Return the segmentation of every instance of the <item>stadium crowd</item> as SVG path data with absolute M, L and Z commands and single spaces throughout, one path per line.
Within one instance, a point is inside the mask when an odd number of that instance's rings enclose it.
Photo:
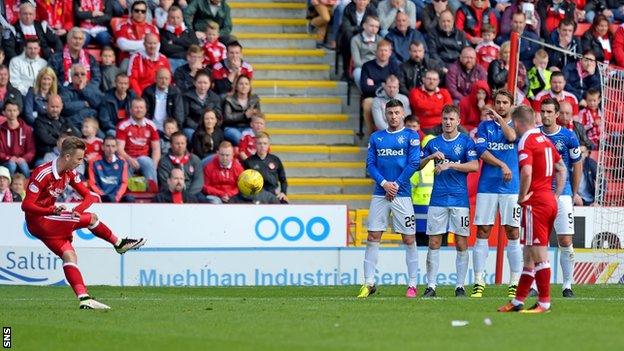
M 229 202 L 236 194 L 235 179 L 243 168 L 255 168 L 263 174 L 269 200 L 287 202 L 287 181 L 280 158 L 271 154 L 259 97 L 253 93 L 253 67 L 243 59 L 243 48 L 233 35 L 230 8 L 225 0 L 5 0 L 0 8 L 2 31 L 0 58 L 0 165 L 6 168 L 14 193 L 3 196 L 1 201 L 19 199 L 32 168 L 57 156 L 59 141 L 70 135 L 82 136 L 90 147 L 82 170 L 91 188 L 106 201 L 135 201 L 128 191 L 163 192 L 156 199 L 183 201 Z M 388 99 L 396 98 L 406 103 L 420 128 L 421 136 L 440 133 L 439 122 L 443 106 L 450 103 L 460 106 L 462 130 L 473 135 L 478 125 L 484 119 L 494 91 L 505 85 L 510 65 L 510 32 L 575 53 L 580 58 L 525 40 L 521 42 L 517 99 L 539 111 L 540 102 L 550 96 L 562 102 L 559 124 L 574 131 L 588 153 L 598 146 L 602 113 L 600 107 L 601 86 L 596 60 L 624 67 L 624 25 L 615 25 L 624 19 L 624 0 L 382 0 L 311 0 L 308 16 L 315 31 L 318 46 L 333 49 L 342 57 L 343 76 L 361 89 L 362 111 L 369 132 L 387 127 L 382 112 Z M 595 165 L 587 157 L 583 203 L 593 203 Z M 185 197 L 179 195 L 176 169 L 183 170 Z
M 283 166 L 278 157 L 270 153 L 270 137 L 264 130 L 266 125 L 259 98 L 252 90 L 253 67 L 243 59 L 241 44 L 231 35 L 232 23 L 229 5 L 221 0 L 50 0 L 5 0 L 0 6 L 2 32 L 0 58 L 0 202 L 22 200 L 32 168 L 57 158 L 62 141 L 69 136 L 80 136 L 88 145 L 84 164 L 77 169 L 85 177 L 85 184 L 105 202 L 134 202 L 142 192 L 155 195 L 153 201 L 180 203 L 198 202 L 217 203 L 240 202 L 286 203 L 287 182 Z M 266 192 L 251 199 L 238 194 L 237 177 L 246 168 L 256 169 L 264 176 Z M 75 192 L 69 191 L 61 198 L 67 201 L 77 200 Z
M 474 136 L 480 122 L 489 119 L 487 112 L 492 106 L 494 92 L 506 86 L 510 65 L 510 34 L 515 31 L 528 40 L 522 40 L 520 46 L 516 101 L 531 107 L 539 114 L 541 102 L 552 97 L 562 104 L 558 124 L 575 132 L 584 152 L 584 173 L 581 196 L 585 205 L 593 204 L 595 191 L 595 161 L 588 155 L 598 147 L 602 117 L 600 76 L 596 61 L 624 67 L 624 25 L 616 24 L 623 19 L 624 1 L 612 0 L 432 0 L 352 0 L 312 0 L 308 15 L 317 31 L 317 46 L 336 50 L 342 57 L 344 79 L 353 83 L 360 89 L 362 100 L 361 110 L 367 130 L 384 129 L 388 126 L 380 113 L 390 98 L 401 100 L 419 126 L 421 137 L 440 134 L 441 111 L 446 104 L 454 104 L 460 107 L 461 125 L 459 130 Z

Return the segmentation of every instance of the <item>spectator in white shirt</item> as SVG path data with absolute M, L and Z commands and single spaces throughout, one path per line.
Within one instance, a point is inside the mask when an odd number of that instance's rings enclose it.
M 13 87 L 19 90 L 22 95 L 27 95 L 28 89 L 33 86 L 39 71 L 47 66 L 47 61 L 40 57 L 41 50 L 40 43 L 35 39 L 30 39 L 26 41 L 26 46 L 24 52 L 11 60 L 9 65 L 10 81 Z

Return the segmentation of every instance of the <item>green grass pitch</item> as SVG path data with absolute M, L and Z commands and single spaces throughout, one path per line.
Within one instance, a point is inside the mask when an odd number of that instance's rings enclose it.
M 113 309 L 109 311 L 80 311 L 71 289 L 63 287 L 0 286 L 0 325 L 12 327 L 12 349 L 21 350 L 319 350 L 568 350 L 622 350 L 624 343 L 624 286 L 576 286 L 576 299 L 560 298 L 560 286 L 553 286 L 553 310 L 550 314 L 534 315 L 495 312 L 496 308 L 507 301 L 504 295 L 506 288 L 488 286 L 483 299 L 455 299 L 452 287 L 438 287 L 438 299 L 405 299 L 403 286 L 381 286 L 376 294 L 365 300 L 355 299 L 359 286 L 327 287 L 264 287 L 184 288 L 91 287 L 90 292 Z M 464 320 L 470 323 L 465 327 L 451 327 L 452 320 Z M 485 317 L 492 320 L 490 327 L 484 324 Z M 421 294 L 425 287 L 418 287 Z

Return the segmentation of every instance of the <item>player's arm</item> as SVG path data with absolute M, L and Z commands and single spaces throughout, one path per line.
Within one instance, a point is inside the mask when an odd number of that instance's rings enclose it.
M 91 192 L 89 190 L 82 182 L 79 175 L 75 174 L 77 175 L 70 181 L 70 185 L 75 189 L 77 193 L 81 195 L 83 198 L 82 202 L 72 210 L 75 213 L 81 214 L 95 202 L 100 200 L 98 195 Z
M 452 163 L 452 162 L 441 165 L 439 166 L 448 165 L 447 169 L 452 169 L 461 172 L 466 173 L 477 172 L 479 168 L 479 163 L 477 160 L 473 160 L 468 162 L 462 163 Z
M 370 137 L 367 153 L 366 168 L 368 173 L 374 180 L 378 184 L 383 187 L 386 182 L 385 178 L 381 174 L 377 168 L 376 163 L 377 163 L 376 146 L 373 136 Z
M 407 156 L 409 161 L 397 180 L 397 191 L 398 189 L 398 183 L 404 182 L 409 184 L 409 180 L 414 173 L 419 169 L 421 152 L 420 149 L 420 141 L 418 138 L 416 133 L 413 133 L 410 137 Z
M 31 182 L 27 188 L 25 198 L 22 203 L 21 207 L 23 211 L 30 214 L 41 215 L 50 215 L 57 214 L 56 208 L 55 206 L 43 207 L 37 205 L 36 202 L 39 193 L 42 189 L 41 185 L 36 183 L 35 181 L 31 181 Z
M 567 169 L 562 159 L 561 158 L 555 163 L 556 179 L 556 185 L 555 196 L 558 197 L 563 191 L 566 182 L 567 174 Z
M 510 142 L 515 142 L 517 138 L 517 135 L 514 129 L 507 124 L 501 116 L 499 116 L 499 123 L 501 126 L 502 131 L 506 139 Z
M 426 146 L 425 146 L 422 151 L 419 165 L 418 170 L 422 170 L 431 160 L 444 160 L 445 158 L 444 154 L 442 152 L 438 151 L 431 153 L 432 150 Z
M 528 200 L 531 195 L 529 192 L 529 188 L 531 183 L 532 177 L 532 164 L 527 164 L 521 167 L 520 174 L 520 186 L 519 190 L 518 203 L 521 204 Z
M 583 170 L 583 165 L 582 167 L 580 148 L 578 140 L 574 134 L 572 134 L 568 144 L 570 159 L 573 165 L 572 174 L 572 179 L 571 183 L 572 189 L 572 196 L 573 204 L 579 206 L 583 206 L 583 201 L 578 193 Z
M 502 161 L 497 158 L 488 151 L 486 150 L 481 154 L 480 158 L 485 162 L 491 165 L 497 166 L 497 167 L 501 168 L 502 174 L 503 172 L 503 177 L 504 181 L 509 182 L 512 178 L 512 173 L 509 167 Z

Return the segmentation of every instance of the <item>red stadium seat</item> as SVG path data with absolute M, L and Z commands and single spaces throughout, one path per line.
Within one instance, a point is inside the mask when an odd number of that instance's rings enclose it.
M 86 49 L 88 53 L 92 55 L 96 60 L 98 63 L 101 62 L 101 49 L 98 47 L 93 45 L 89 45 Z

